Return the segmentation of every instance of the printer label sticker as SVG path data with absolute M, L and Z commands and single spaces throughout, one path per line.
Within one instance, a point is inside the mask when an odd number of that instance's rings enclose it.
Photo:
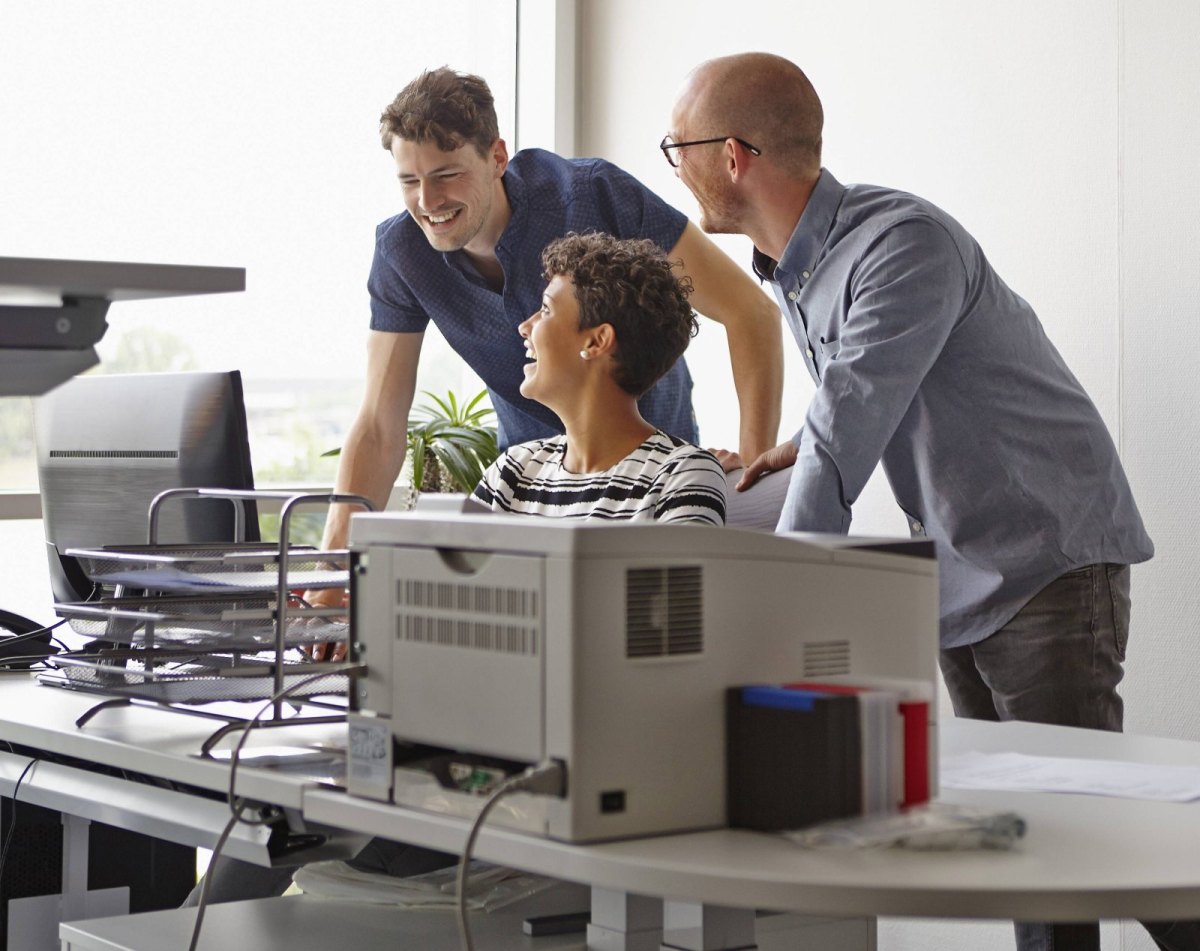
M 385 722 L 375 723 L 359 721 L 349 726 L 349 770 L 354 779 L 378 784 L 385 787 L 390 785 L 390 767 L 389 747 L 391 738 L 388 726 Z

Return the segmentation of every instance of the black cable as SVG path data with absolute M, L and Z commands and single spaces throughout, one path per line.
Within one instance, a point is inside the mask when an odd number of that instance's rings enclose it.
M 58 628 L 67 623 L 68 619 L 64 618 L 57 622 L 31 631 L 26 631 L 19 634 L 14 634 L 3 639 L 2 643 L 7 644 L 16 643 L 41 636 Z
M 0 658 L 0 670 L 6 670 L 16 666 L 27 665 L 37 662 L 44 662 L 53 657 L 60 656 L 55 652 L 43 653 Z
M 273 819 L 247 820 L 242 817 L 235 793 L 236 776 L 241 754 L 250 733 L 267 710 L 296 691 L 326 677 L 342 673 L 361 672 L 365 670 L 365 665 L 347 663 L 336 665 L 321 665 L 327 668 L 320 672 L 306 676 L 275 694 L 263 704 L 247 722 L 232 752 L 230 760 L 230 782 L 227 798 L 231 811 L 243 823 L 253 825 L 265 825 Z
M 0 639 L 0 669 L 19 667 L 27 667 L 33 663 L 59 653 L 59 649 L 50 645 L 50 641 L 57 640 L 49 633 L 67 622 L 65 618 L 54 624 L 31 630 L 25 630 L 20 633 L 6 633 L 11 629 L 4 621 L 3 612 L 0 612 L 0 632 L 4 632 Z M 10 656 L 24 644 L 28 644 L 30 649 L 41 649 L 38 654 L 23 655 L 18 653 L 14 656 Z
M 487 816 L 499 801 L 505 796 L 518 791 L 562 797 L 565 793 L 565 766 L 557 761 L 548 761 L 528 768 L 524 772 L 505 781 L 491 794 L 474 820 L 465 843 L 456 874 L 456 906 L 462 951 L 475 951 L 468 922 L 467 899 L 468 870 L 475 842 Z
M 276 820 L 277 814 L 270 811 L 258 819 L 245 819 L 245 804 L 239 802 L 235 792 L 236 774 L 241 752 L 250 733 L 267 710 L 296 691 L 314 682 L 334 674 L 356 672 L 366 670 L 363 664 L 343 664 L 339 665 L 329 665 L 322 671 L 305 677 L 275 694 L 262 705 L 249 720 L 232 752 L 230 760 L 230 780 L 227 798 L 231 813 L 231 817 L 214 846 L 197 903 L 197 911 L 189 951 L 195 951 L 198 941 L 211 886 L 211 873 L 234 827 L 239 823 L 251 825 L 265 825 Z
M 206 871 L 197 906 L 197 910 L 191 938 L 189 945 L 189 951 L 196 951 L 211 886 L 212 876 Z M 238 818 L 236 814 L 230 818 L 214 846 L 209 868 L 211 870 L 217 858 L 227 841 L 233 829 L 238 824 Z
M 0 648 L 7 650 L 8 646 L 20 643 L 46 635 L 68 623 L 71 619 L 64 617 L 54 623 L 31 630 L 0 637 Z M 16 657 L 0 657 L 0 669 L 6 669 L 15 661 L 19 663 L 28 663 L 43 660 L 58 653 L 70 653 L 71 648 L 60 639 L 51 635 L 46 642 L 57 645 L 57 650 L 47 650 L 43 655 L 24 655 Z M 84 602 L 91 602 L 102 593 L 102 588 L 98 583 L 94 583 Z M 15 619 L 26 620 L 5 611 L 0 611 L 0 633 L 6 631 L 2 623 L 7 618 L 10 622 Z
M 12 813 L 9 827 L 5 834 L 3 846 L 0 850 L 0 883 L 2 883 L 4 869 L 11 844 L 14 830 L 16 825 L 16 808 L 19 789 L 31 769 L 40 761 L 36 758 L 32 758 L 24 768 L 16 781 L 11 796 L 12 804 Z
M 86 652 L 65 649 L 61 652 L 52 650 L 36 654 L 9 656 L 0 655 L 0 671 L 14 667 L 20 667 L 36 662 L 47 662 L 53 659 L 71 658 L 81 660 L 89 660 L 93 658 L 99 660 L 103 658 L 103 654 L 90 654 Z M 10 643 L 12 639 L 0 640 L 0 646 Z

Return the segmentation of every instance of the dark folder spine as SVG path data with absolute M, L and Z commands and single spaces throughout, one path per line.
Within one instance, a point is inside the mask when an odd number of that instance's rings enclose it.
M 765 831 L 795 829 L 821 821 L 857 814 L 861 807 L 861 760 L 858 700 L 854 696 L 806 694 L 778 689 L 792 698 L 773 698 L 770 688 L 744 692 L 741 687 L 727 690 L 727 813 L 729 826 Z

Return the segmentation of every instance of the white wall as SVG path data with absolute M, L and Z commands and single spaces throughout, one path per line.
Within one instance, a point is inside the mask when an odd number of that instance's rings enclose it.
M 687 70 L 705 57 L 762 48 L 801 62 L 822 95 L 826 111 L 825 162 L 844 181 L 878 182 L 917 192 L 941 204 L 973 231 L 1005 278 L 1031 301 L 1115 431 L 1119 413 L 1113 379 L 1117 363 L 1118 319 L 1115 150 L 1117 143 L 1117 8 L 1085 0 L 1055 3 L 1050 10 L 1033 1 L 1005 4 L 1003 14 L 977 3 L 852 1 L 835 4 L 764 2 L 745 4 L 753 15 L 737 20 L 726 5 L 705 0 L 689 5 L 687 20 L 674 15 L 674 5 L 592 0 L 581 8 L 581 153 L 605 155 L 632 171 L 682 209 L 694 214 L 695 203 L 654 148 L 666 129 L 671 102 Z M 690 360 L 707 370 L 696 399 L 704 443 L 731 441 L 736 429 L 719 327 L 706 323 Z M 906 529 L 878 476 L 856 509 L 855 530 L 904 533 Z M 790 368 L 783 434 L 798 429 L 812 386 L 789 345 Z M 721 242 L 738 260 L 748 261 L 750 245 L 741 238 Z
M 1200 339 L 1200 300 L 1196 265 L 1200 243 L 1200 181 L 1196 173 L 1200 148 L 1200 76 L 1195 40 L 1200 34 L 1200 5 L 1182 0 L 1128 0 L 1122 9 L 1123 74 L 1120 89 L 1120 151 L 1114 158 L 1120 174 L 1123 199 L 1115 226 L 1120 232 L 1120 301 L 1123 357 L 1120 376 L 1114 383 L 1121 395 L 1123 456 L 1143 513 L 1156 544 L 1156 558 L 1137 575 L 1134 636 L 1125 689 L 1129 730 L 1193 738 L 1200 734 L 1200 659 L 1200 596 L 1196 560 L 1200 504 L 1195 473 L 1200 452 L 1200 416 L 1195 412 L 1200 389 L 1193 357 Z
M 1200 340 L 1194 263 L 1199 256 L 1200 73 L 1193 39 L 1200 34 L 1200 6 L 1192 0 L 1010 0 L 1002 4 L 965 0 L 757 0 L 736 5 L 700 0 L 683 5 L 632 0 L 581 0 L 579 152 L 606 156 L 624 166 L 691 215 L 696 206 L 654 147 L 666 129 L 673 96 L 688 69 L 705 58 L 753 48 L 781 53 L 803 66 L 821 94 L 826 110 L 825 163 L 842 180 L 884 183 L 925 195 L 953 213 L 974 233 L 1004 278 L 1036 307 L 1050 335 L 1093 397 L 1119 445 L 1159 555 L 1134 573 L 1135 608 L 1125 692 L 1129 730 L 1200 739 L 1200 644 L 1195 636 L 1200 587 L 1192 580 L 1200 499 L 1191 491 L 1200 427 L 1192 408 L 1200 388 L 1190 357 Z M 707 325 L 690 358 L 701 382 L 696 400 L 705 442 L 732 440 L 735 425 L 719 330 Z M 881 930 L 881 948 L 1011 948 L 1008 925 L 887 922 Z M 856 511 L 855 530 L 902 531 L 883 483 L 877 479 Z M 811 389 L 800 363 L 791 359 L 783 431 L 798 428 Z M 1151 948 L 1139 927 L 1105 925 L 1106 948 Z M 745 239 L 728 239 L 723 246 L 744 263 L 750 254 Z

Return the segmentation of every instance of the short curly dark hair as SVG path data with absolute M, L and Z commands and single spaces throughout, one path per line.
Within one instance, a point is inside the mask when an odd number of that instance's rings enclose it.
M 466 144 L 472 144 L 481 156 L 486 156 L 493 143 L 499 138 L 498 122 L 492 93 L 486 81 L 477 75 L 461 73 L 445 66 L 426 71 L 406 85 L 380 116 L 380 132 L 383 149 L 390 151 L 394 137 L 417 143 L 434 142 L 441 151 L 454 151 Z
M 673 264 L 652 240 L 619 239 L 605 233 L 569 234 L 550 243 L 542 253 L 544 278 L 566 277 L 573 283 L 581 328 L 612 324 L 617 340 L 614 380 L 622 389 L 638 398 L 643 395 L 673 366 L 699 328 L 687 299 L 692 290 L 691 278 L 672 274 Z

